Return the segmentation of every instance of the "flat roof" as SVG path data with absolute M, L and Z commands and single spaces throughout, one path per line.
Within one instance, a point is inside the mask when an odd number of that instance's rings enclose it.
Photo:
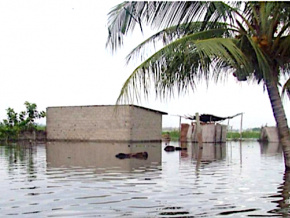
M 114 107 L 125 106 L 129 106 L 138 108 L 146 110 L 153 112 L 162 114 L 163 115 L 167 115 L 168 113 L 153 109 L 152 109 L 145 107 L 132 104 L 126 104 L 128 105 L 124 104 L 126 105 L 87 105 L 71 106 L 55 106 L 47 107 L 47 109 L 50 108 L 61 108 L 78 107 Z

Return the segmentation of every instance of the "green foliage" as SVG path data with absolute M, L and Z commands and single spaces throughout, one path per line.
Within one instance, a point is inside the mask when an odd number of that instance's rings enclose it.
M 109 32 L 107 45 L 114 51 L 123 44 L 123 37 L 139 26 L 143 30 L 142 25 L 146 24 L 158 29 L 157 33 L 153 35 L 137 46 L 127 57 L 128 62 L 137 57 L 142 57 L 142 62 L 132 73 L 124 84 L 122 88 L 117 102 L 138 100 L 143 93 L 147 97 L 152 86 L 157 96 L 162 98 L 172 96 L 174 92 L 183 93 L 190 88 L 194 89 L 197 82 L 203 80 L 207 81 L 212 78 L 217 80 L 225 77 L 230 73 L 240 81 L 253 80 L 260 82 L 274 81 L 276 86 L 281 75 L 289 76 L 289 59 L 290 43 L 289 28 L 290 4 L 285 2 L 200 2 L 147 2 L 125 2 L 118 5 L 110 11 L 108 20 Z M 147 47 L 158 44 L 160 41 L 164 47 L 150 56 Z
M 45 131 L 46 130 L 46 126 L 44 125 L 37 125 L 36 128 L 37 131 Z
M 257 132 L 261 133 L 259 132 L 261 132 L 261 128 L 259 127 L 254 127 L 256 128 L 252 128 L 251 130 Z
M 245 139 L 259 139 L 260 137 L 260 132 L 258 131 L 246 131 L 242 132 L 242 138 Z M 239 139 L 240 137 L 240 133 L 238 132 L 228 132 L 227 134 L 227 138 L 230 139 Z
M 252 129 L 245 131 L 242 132 L 242 138 L 245 139 L 259 139 L 260 137 L 260 128 L 252 128 Z M 180 138 L 180 134 L 178 130 L 174 130 L 172 131 L 161 132 L 163 136 L 167 134 L 170 136 L 171 140 L 178 140 Z M 240 133 L 238 132 L 227 132 L 227 139 L 239 139 L 240 137 Z
M 1 122 L 0 123 L 0 139 L 3 140 L 9 141 L 10 140 L 17 140 L 19 136 L 19 132 L 27 130 L 30 131 L 37 130 L 37 125 L 35 122 L 36 119 L 44 118 L 47 114 L 43 111 L 37 111 L 37 105 L 33 103 L 30 103 L 26 101 L 24 104 L 26 107 L 26 111 L 22 111 L 18 114 L 13 109 L 9 107 L 6 111 L 7 111 L 7 119 L 5 119 Z
M 178 140 L 180 136 L 180 134 L 178 130 L 174 130 L 170 131 L 162 132 L 162 134 L 163 136 L 168 135 L 169 135 L 171 140 Z

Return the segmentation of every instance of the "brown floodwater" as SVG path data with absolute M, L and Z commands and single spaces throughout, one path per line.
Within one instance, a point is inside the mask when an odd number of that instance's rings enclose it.
M 261 144 L 257 142 L 228 142 L 224 144 L 204 144 L 201 150 L 196 144 L 172 142 L 168 144 L 185 148 L 180 151 L 164 152 L 165 143 L 105 143 L 83 142 L 50 142 L 46 144 L 28 145 L 22 144 L 0 145 L 0 217 L 170 217 L 276 217 L 290 215 L 289 204 L 290 200 L 289 193 L 290 175 L 284 172 L 284 168 L 281 148 L 277 143 Z M 138 153 L 147 152 L 148 156 L 119 159 L 114 156 L 119 153 Z

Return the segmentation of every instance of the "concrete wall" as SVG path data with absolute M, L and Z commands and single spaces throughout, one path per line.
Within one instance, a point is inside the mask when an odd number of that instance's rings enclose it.
M 216 142 L 226 142 L 227 132 L 227 127 L 226 125 L 216 124 L 216 133 L 215 131 L 216 137 L 215 135 L 216 139 L 215 138 Z
M 51 107 L 47 108 L 47 140 L 70 140 L 115 141 L 161 141 L 162 125 L 162 115 L 164 113 L 132 105 L 125 105 L 116 107 L 108 105 L 110 106 L 84 106 L 62 107 Z
M 153 112 L 149 110 L 139 109 L 141 108 L 135 107 L 131 107 L 130 115 L 131 121 L 131 140 L 134 141 L 145 141 L 149 139 L 152 140 L 161 140 L 162 134 L 162 115 L 159 113 Z
M 188 124 L 186 124 L 182 123 L 181 125 L 180 140 L 182 142 L 188 141 L 187 138 L 191 138 L 192 137 L 187 135 L 190 134 L 191 136 L 192 132 L 192 128 L 191 127 L 189 131 L 189 129 L 190 125 Z M 191 141 L 190 139 L 189 141 Z
M 216 128 L 215 124 L 203 124 L 205 125 L 201 125 L 202 131 L 202 141 L 205 142 L 217 142 L 215 141 L 216 139 L 216 133 L 215 135 Z

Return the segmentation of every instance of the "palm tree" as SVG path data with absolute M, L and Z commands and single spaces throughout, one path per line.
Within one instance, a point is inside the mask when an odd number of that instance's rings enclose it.
M 289 100 L 290 98 L 290 78 L 289 78 L 284 85 L 282 89 L 282 96 L 286 93 L 287 93 Z
M 290 4 L 286 2 L 232 2 L 228 3 L 220 2 L 124 2 L 114 7 L 109 14 L 108 25 L 109 33 L 107 45 L 114 51 L 123 44 L 123 37 L 138 25 L 142 31 L 145 24 L 157 28 L 158 32 L 137 46 L 127 57 L 127 62 L 138 56 L 143 57 L 147 47 L 163 42 L 163 47 L 145 60 L 136 68 L 125 82 L 122 88 L 117 102 L 138 99 L 142 93 L 146 96 L 153 87 L 149 85 L 154 84 L 153 88 L 158 97 L 169 97 L 175 92 L 184 92 L 190 88 L 194 89 L 197 81 L 213 79 L 218 80 L 232 74 L 240 81 L 253 80 L 264 85 L 267 90 L 278 129 L 280 140 L 283 147 L 286 168 L 290 170 L 290 138 L 288 125 L 279 90 L 280 78 L 283 77 L 289 80 L 290 54 Z

